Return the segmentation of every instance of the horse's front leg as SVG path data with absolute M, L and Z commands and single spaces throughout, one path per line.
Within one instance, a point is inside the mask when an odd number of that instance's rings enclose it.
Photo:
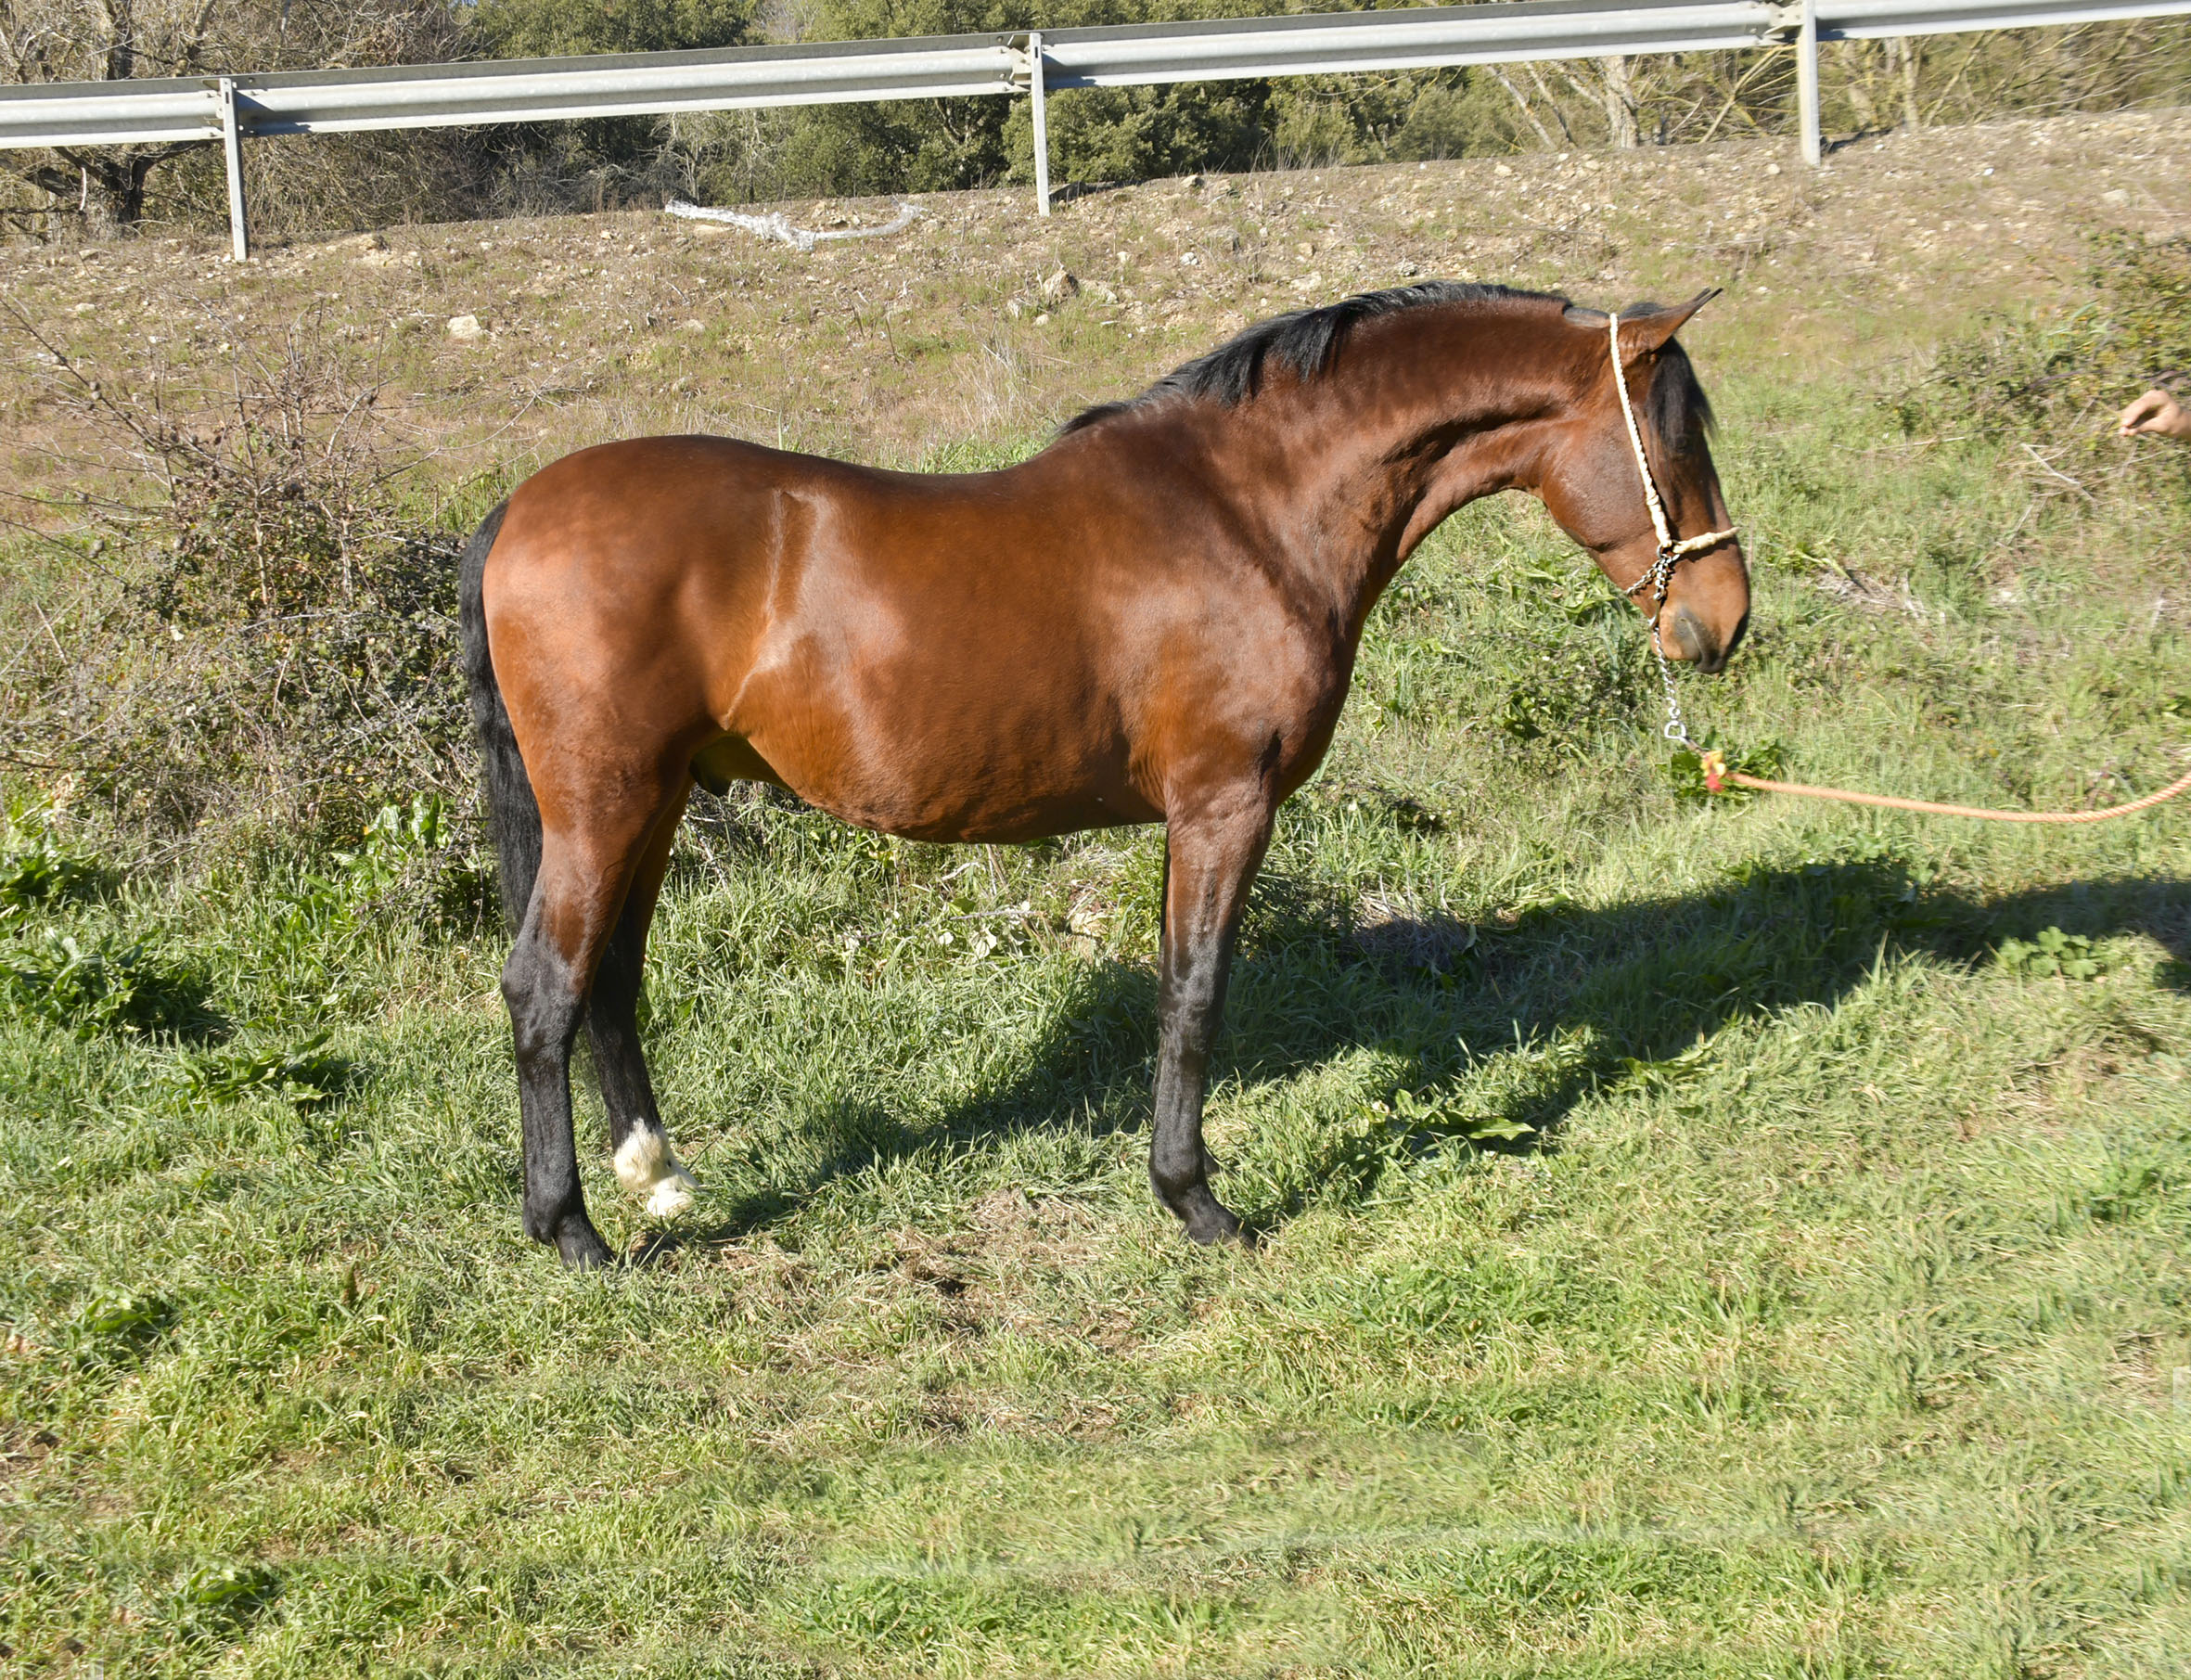
M 1208 796 L 1170 815 L 1159 1004 L 1160 1034 L 1150 1169 L 1152 1185 L 1160 1199 L 1181 1219 L 1193 1241 L 1210 1243 L 1238 1237 L 1241 1222 L 1213 1196 L 1208 1185 L 1209 1157 L 1203 1144 L 1202 1118 L 1208 1067 L 1218 1032 L 1238 924 L 1251 883 L 1269 842 L 1275 807 L 1268 788 L 1256 785 Z

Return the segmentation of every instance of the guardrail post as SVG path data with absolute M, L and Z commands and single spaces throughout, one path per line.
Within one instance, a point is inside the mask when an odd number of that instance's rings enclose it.
M 225 168 L 233 260 L 240 263 L 250 257 L 244 180 L 241 168 L 240 133 L 234 80 L 224 76 L 218 80 L 217 91 Z
M 1807 166 L 1818 167 L 1822 160 L 1818 30 L 1815 0 L 1802 0 L 1800 23 L 1797 37 L 1799 116 L 1800 137 L 1802 160 Z
M 1026 36 L 1037 208 L 1039 216 L 1047 217 L 1052 213 L 1046 119 L 1046 79 L 1042 34 L 1038 30 Z

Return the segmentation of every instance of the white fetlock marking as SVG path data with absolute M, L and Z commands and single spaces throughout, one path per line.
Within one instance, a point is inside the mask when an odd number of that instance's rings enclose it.
M 695 1182 L 682 1166 L 676 1166 L 670 1176 L 658 1183 L 645 1203 L 645 1210 L 652 1217 L 663 1219 L 673 1218 L 682 1213 L 693 1204 Z
M 642 1199 L 646 1212 L 654 1217 L 668 1218 L 682 1212 L 692 1204 L 695 1181 L 674 1154 L 665 1134 L 650 1127 L 634 1126 L 614 1156 L 614 1167 L 620 1181 L 630 1193 Z

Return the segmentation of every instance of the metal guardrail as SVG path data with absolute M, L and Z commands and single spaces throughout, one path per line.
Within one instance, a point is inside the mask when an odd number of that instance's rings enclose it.
M 1755 46 L 1780 25 L 1780 8 L 1762 0 L 1678 0 L 1652 5 L 1628 0 L 1524 0 L 1513 3 L 1042 32 L 1048 85 L 1057 88 L 1416 68 L 1502 59 L 1520 60 Z
M 249 255 L 239 145 L 245 137 L 480 124 L 832 102 L 1024 94 L 1032 101 L 1038 212 L 1050 213 L 1045 95 L 1055 89 L 1438 67 L 1472 63 L 1789 46 L 1797 51 L 1800 140 L 1807 161 L 1820 160 L 1816 50 L 1820 42 L 2191 14 L 2188 0 L 1495 0 L 1488 4 L 976 35 L 879 40 L 753 48 L 117 82 L 0 86 L 0 148 L 201 140 L 224 143 L 235 255 Z
M 2142 0 L 1819 0 L 1819 33 L 1822 40 L 1874 38 L 2027 27 L 2058 27 L 2137 18 L 2185 15 L 2191 6 Z

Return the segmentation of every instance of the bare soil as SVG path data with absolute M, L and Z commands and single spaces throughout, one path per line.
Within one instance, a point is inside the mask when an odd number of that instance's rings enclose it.
M 1757 143 L 1166 180 L 1081 192 L 1042 220 L 1022 188 L 929 197 L 903 235 L 797 250 L 742 231 L 638 212 L 423 226 L 268 250 L 240 267 L 206 237 L 0 250 L 0 289 L 25 350 L 24 325 L 113 381 L 218 392 L 235 358 L 268 357 L 288 340 L 347 349 L 389 426 L 434 455 L 443 483 L 485 471 L 506 482 L 575 447 L 634 432 L 705 430 L 898 465 L 975 464 L 1019 447 L 1083 404 L 1127 393 L 1256 317 L 1421 276 L 1495 280 L 1563 290 L 1595 305 L 1727 289 L 1689 336 L 1710 378 L 1714 355 L 1787 358 L 1790 376 L 1873 365 L 1925 348 L 1982 309 L 2047 308 L 2077 277 L 2086 234 L 2115 225 L 2160 236 L 2191 230 L 2191 112 L 2174 109 L 1897 134 L 1844 147 L 1813 173 L 1783 143 Z M 19 486 L 48 480 L 70 424 L 32 363 L 13 357 L 0 434 Z M 873 226 L 894 213 L 889 200 L 822 200 L 775 206 L 809 230 Z

